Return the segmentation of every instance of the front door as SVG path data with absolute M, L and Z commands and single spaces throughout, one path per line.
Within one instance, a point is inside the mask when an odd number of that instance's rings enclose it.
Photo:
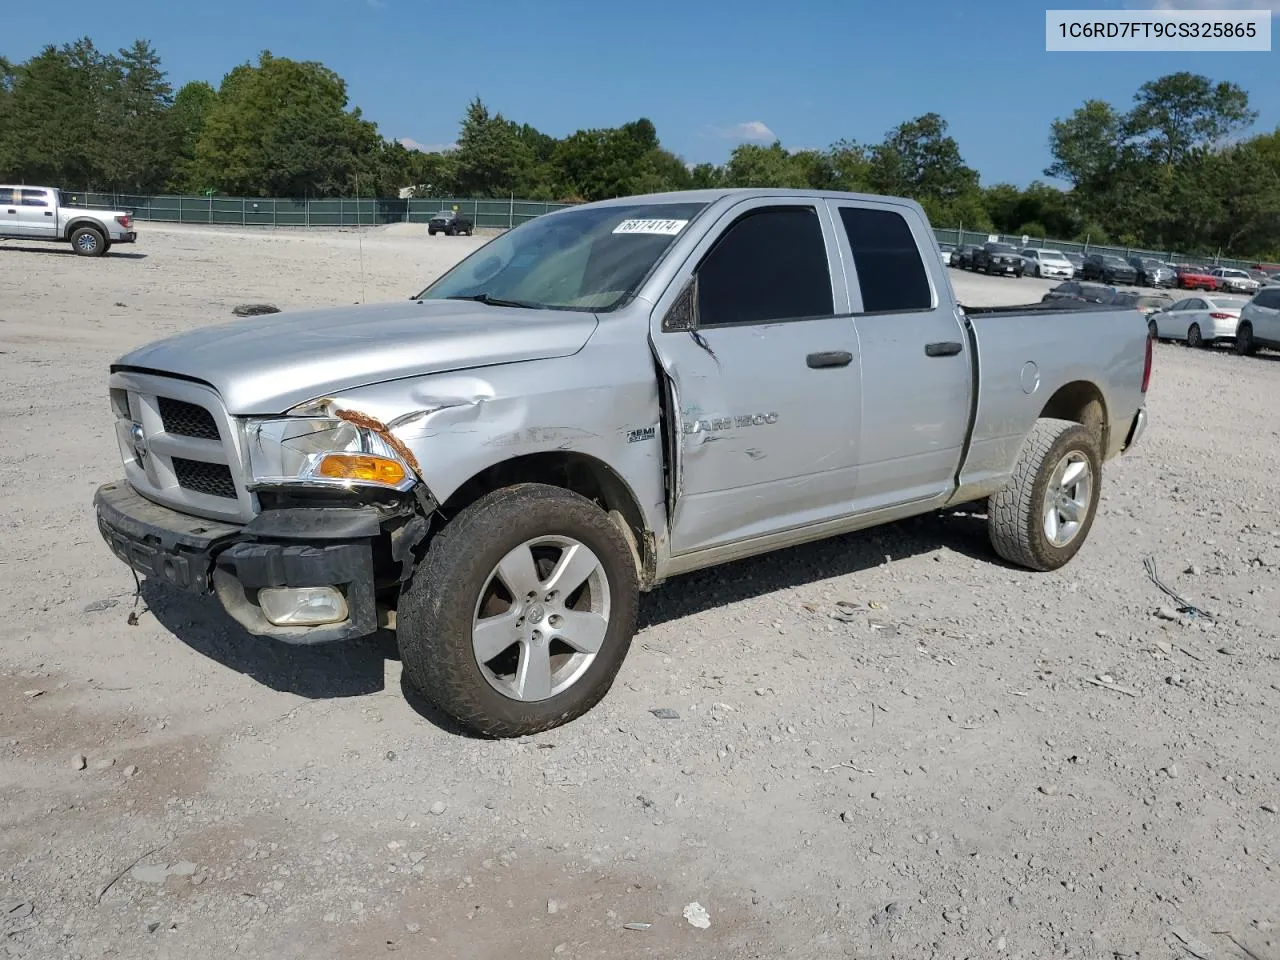
M 18 217 L 21 236 L 48 239 L 55 238 L 57 231 L 56 208 L 53 203 L 49 191 L 45 189 L 24 187 L 18 189 L 19 195 Z
M 862 362 L 861 407 L 865 411 L 858 457 L 858 487 L 853 508 L 858 514 L 912 502 L 946 499 L 952 494 L 970 421 L 973 359 L 965 329 L 943 272 L 930 267 L 924 256 L 931 242 L 926 221 L 911 209 L 891 202 L 830 200 L 834 220 L 837 224 Z
M 674 426 L 674 500 L 669 521 L 672 555 L 679 555 L 843 516 L 849 512 L 856 480 L 855 453 L 860 425 L 858 345 L 850 318 L 833 225 L 825 205 L 812 200 L 774 197 L 745 201 L 729 209 L 693 251 L 654 310 L 651 332 L 654 348 L 669 379 Z M 696 329 L 664 330 L 663 319 L 673 305 L 692 315 Z

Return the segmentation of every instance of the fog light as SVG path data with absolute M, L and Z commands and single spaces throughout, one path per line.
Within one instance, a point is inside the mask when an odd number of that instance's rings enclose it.
M 337 588 L 330 586 L 315 587 L 288 587 L 264 588 L 258 591 L 258 602 L 266 618 L 276 626 L 311 626 L 339 622 L 348 618 L 348 608 L 345 598 Z

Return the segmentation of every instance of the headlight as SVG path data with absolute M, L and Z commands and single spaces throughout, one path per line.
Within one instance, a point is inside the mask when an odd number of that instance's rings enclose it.
M 415 482 L 413 471 L 393 445 L 373 429 L 332 417 L 286 417 L 248 420 L 244 424 L 245 441 L 254 483 L 266 485 L 315 485 L 345 487 L 358 485 L 405 490 Z

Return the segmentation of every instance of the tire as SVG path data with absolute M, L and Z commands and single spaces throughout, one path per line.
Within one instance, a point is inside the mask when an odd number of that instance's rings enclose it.
M 437 232 L 436 230 L 432 229 L 429 228 L 428 232 L 430 237 L 431 236 L 435 236 Z
M 1044 572 L 1058 569 L 1071 560 L 1086 540 L 1095 516 L 1101 488 L 1101 455 L 1097 440 L 1084 426 L 1071 421 L 1043 418 L 1036 421 L 1024 442 L 1012 475 L 1002 489 L 988 499 L 988 534 L 995 552 L 1006 561 L 1032 570 Z M 1052 511 L 1053 528 L 1062 539 L 1051 538 L 1049 500 L 1056 479 L 1059 483 L 1064 469 L 1078 470 L 1077 464 L 1087 464 L 1087 471 L 1062 493 L 1074 493 L 1066 501 L 1074 504 L 1075 527 L 1069 531 L 1063 526 L 1068 517 L 1060 507 Z
M 1159 342 L 1160 338 L 1159 335 L 1157 322 L 1153 319 L 1148 321 L 1149 335 L 1153 341 Z
M 592 709 L 608 692 L 627 654 L 635 631 L 639 592 L 634 554 L 620 527 L 594 503 L 568 490 L 527 482 L 495 491 L 463 510 L 438 533 L 400 599 L 397 632 L 404 670 L 412 686 L 446 713 L 480 734 L 499 738 L 527 736 L 568 723 Z M 550 585 L 555 565 L 571 554 L 581 561 L 596 560 L 591 572 L 566 595 L 535 595 Z M 550 635 L 574 613 L 588 633 L 598 629 L 602 638 L 581 643 L 588 648 L 597 644 L 595 656 Z M 513 589 L 497 568 L 521 551 L 529 561 L 521 578 L 521 564 L 511 563 Z M 516 622 L 491 626 L 488 639 L 476 640 L 475 622 L 510 617 Z M 482 665 L 477 641 L 494 653 Z M 545 659 L 546 673 L 530 675 L 529 668 Z M 476 617 L 483 603 L 497 616 Z M 551 537 L 563 542 L 548 547 L 536 542 Z M 583 638 L 566 627 L 562 636 Z
M 1245 321 L 1238 326 L 1233 345 L 1234 352 L 1238 355 L 1245 356 L 1254 356 L 1257 352 L 1257 345 L 1253 335 L 1252 324 Z
M 76 255 L 93 257 L 102 256 L 106 250 L 106 240 L 101 231 L 94 227 L 82 226 L 74 230 L 69 238 Z
M 1188 330 L 1186 344 L 1189 348 L 1202 349 L 1206 346 L 1203 339 L 1201 330 L 1198 324 L 1192 323 Z

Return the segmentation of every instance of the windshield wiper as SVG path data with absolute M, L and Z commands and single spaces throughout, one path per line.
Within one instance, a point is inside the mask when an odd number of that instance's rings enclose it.
M 545 309 L 542 305 L 525 301 L 492 297 L 488 292 L 474 295 L 461 295 L 451 296 L 444 299 L 472 301 L 494 306 L 500 306 L 533 309 Z

